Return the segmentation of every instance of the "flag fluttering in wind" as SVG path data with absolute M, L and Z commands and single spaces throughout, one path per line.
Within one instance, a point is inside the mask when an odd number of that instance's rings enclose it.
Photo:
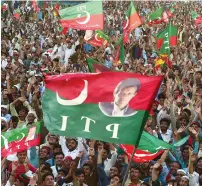
M 138 144 L 140 136 L 142 132 L 153 102 L 162 80 L 162 76 L 145 76 L 133 73 L 117 72 L 104 72 L 99 74 L 89 73 L 85 74 L 81 73 L 77 74 L 65 74 L 58 76 L 51 76 L 46 78 L 46 89 L 43 97 L 42 104 L 45 125 L 49 132 L 57 135 L 73 137 L 81 137 L 105 141 L 107 142 L 121 144 Z M 131 93 L 130 97 L 120 98 L 120 93 L 124 93 L 122 92 L 127 91 Z M 94 90 L 100 90 L 96 92 L 96 94 Z M 116 109 L 115 104 L 116 106 L 120 109 Z
M 107 46 L 109 41 L 109 37 L 103 32 L 100 30 L 93 31 L 91 30 L 86 30 L 86 33 L 84 38 L 87 43 L 91 44 L 91 45 L 96 47 L 97 46 Z
M 53 8 L 53 14 L 56 18 L 59 14 L 59 11 L 60 7 L 58 3 L 56 3 Z
M 128 41 L 128 37 L 131 31 L 133 30 L 142 24 L 142 23 L 141 19 L 136 10 L 133 2 L 131 0 L 131 2 L 129 6 L 128 10 L 126 14 L 126 22 L 125 20 L 123 28 L 124 32 L 124 43 L 127 43 Z
M 4 12 L 8 10 L 8 4 L 6 3 L 4 3 L 1 7 L 2 12 Z
M 157 39 L 157 49 L 159 49 L 161 54 L 168 54 L 169 56 L 170 52 L 170 47 L 172 46 L 176 46 L 177 44 L 177 30 L 178 32 L 177 26 L 172 26 L 170 22 L 168 26 L 168 27 L 159 33 L 158 32 Z
M 167 67 L 172 68 L 172 63 L 169 59 L 168 55 L 166 54 L 162 55 L 160 55 L 155 61 L 155 70 L 158 70 L 160 67 L 162 69 L 167 66 Z
M 14 9 L 14 13 L 13 16 L 17 19 L 19 19 L 21 14 L 21 12 L 19 8 L 15 10 Z
M 90 72 L 93 73 L 97 73 L 109 71 L 113 71 L 111 69 L 106 67 L 101 63 L 91 58 L 86 58 L 86 59 L 88 66 Z
M 191 11 L 191 17 L 194 22 L 195 26 L 198 27 L 198 25 L 202 24 L 202 16 L 198 15 L 195 11 Z
M 32 0 L 32 6 L 35 12 L 39 12 L 40 10 L 37 3 L 37 0 Z
M 125 55 L 124 42 L 124 36 L 121 36 L 121 37 L 116 44 L 117 50 L 116 54 L 115 59 L 114 61 L 118 64 L 123 64 L 125 59 Z
M 138 149 L 137 149 L 134 157 L 133 158 L 134 161 L 137 162 L 148 162 L 154 159 L 160 155 L 162 154 L 163 150 L 168 149 L 170 149 L 174 147 L 178 147 L 186 143 L 189 138 L 189 136 L 187 136 L 178 141 L 172 145 L 167 143 L 144 131 L 143 132 L 138 145 Z M 119 145 L 122 150 L 131 158 L 133 150 L 134 150 L 134 146 L 121 144 L 122 145 Z
M 28 149 L 33 146 L 36 146 L 40 144 L 40 135 L 41 123 L 39 122 L 35 124 L 33 124 L 33 126 L 29 128 L 27 127 L 23 127 L 14 129 L 7 132 L 2 132 L 1 135 L 1 156 L 4 157 L 8 156 L 9 155 L 14 154 L 21 151 Z
M 159 8 L 155 11 L 148 15 L 149 25 L 152 26 L 152 24 L 161 24 L 163 22 L 162 18 L 163 12 L 163 8 L 161 7 Z
M 84 30 L 103 30 L 104 26 L 104 21 L 103 8 L 102 1 L 93 1 L 89 2 L 81 4 L 71 7 L 59 10 L 59 14 L 61 18 L 60 21 L 60 22 L 63 27 L 67 27 L 72 28 Z

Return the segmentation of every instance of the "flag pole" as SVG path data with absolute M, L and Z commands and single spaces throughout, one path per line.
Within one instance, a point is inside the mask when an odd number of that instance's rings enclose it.
M 128 174 L 132 164 L 133 158 L 137 149 L 137 147 L 138 146 L 134 145 L 134 149 L 131 156 L 128 166 L 126 170 L 126 172 L 124 176 L 123 182 L 122 182 L 121 186 L 124 186 L 126 181 L 128 177 Z

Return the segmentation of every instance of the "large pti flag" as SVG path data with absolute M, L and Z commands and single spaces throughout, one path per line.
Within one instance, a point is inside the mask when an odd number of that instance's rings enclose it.
M 1 133 L 1 156 L 4 157 L 30 148 L 30 147 L 35 146 L 40 144 L 40 134 L 41 124 L 40 122 L 33 125 L 33 126 L 29 128 L 25 127 L 17 128 L 10 131 Z
M 58 76 L 51 76 L 46 78 L 46 89 L 43 97 L 42 104 L 45 125 L 49 132 L 57 135 L 75 137 L 81 137 L 100 140 L 108 142 L 120 144 L 120 143 L 129 144 L 138 144 L 140 136 L 142 132 L 153 102 L 162 80 L 162 76 L 144 76 L 132 73 L 118 72 L 103 72 L 105 73 L 91 74 L 66 74 Z
M 169 56 L 170 52 L 170 46 L 176 46 L 177 44 L 177 33 L 178 29 L 177 26 L 170 25 L 172 24 L 170 22 L 168 26 L 168 27 L 159 33 L 158 32 L 157 39 L 157 49 L 159 49 L 161 54 L 168 54 Z
M 84 30 L 103 30 L 104 26 L 104 22 L 103 9 L 102 1 L 92 1 L 90 2 L 89 2 L 81 4 L 71 7 L 60 10 L 59 9 L 59 14 L 61 18 L 60 21 L 60 22 L 63 27 L 67 27 L 72 28 Z

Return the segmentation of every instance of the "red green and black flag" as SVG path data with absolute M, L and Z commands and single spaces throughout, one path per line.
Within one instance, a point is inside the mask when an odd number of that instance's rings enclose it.
M 59 11 L 60 7 L 58 3 L 56 3 L 53 8 L 53 14 L 56 18 L 59 14 Z
M 193 21 L 194 19 L 194 23 L 197 28 L 198 26 L 198 25 L 202 24 L 202 16 L 198 15 L 195 11 L 191 11 L 191 17 Z
M 142 24 L 142 23 L 141 19 L 136 10 L 133 2 L 131 1 L 130 5 L 129 6 L 128 10 L 126 14 L 126 20 L 124 24 L 123 31 L 124 29 L 124 39 L 125 37 L 124 42 L 126 43 L 128 39 L 127 39 L 131 31 L 133 30 Z
M 40 135 L 41 123 L 39 122 L 30 127 L 25 127 L 17 128 L 7 132 L 2 132 L 1 135 L 1 156 L 4 157 L 30 148 L 30 147 L 40 145 Z
M 89 73 L 85 74 L 81 73 L 77 74 L 65 74 L 58 76 L 49 76 L 45 81 L 46 85 L 46 89 L 43 97 L 42 104 L 45 125 L 49 132 L 57 135 L 73 137 L 81 137 L 109 142 L 119 144 L 138 144 L 143 129 L 153 102 L 162 80 L 162 76 L 145 76 L 133 73 L 117 72 L 105 72 L 101 73 Z
M 21 14 L 21 12 L 19 8 L 15 10 L 14 11 L 13 16 L 17 19 L 19 19 Z
M 89 72 L 93 73 L 97 73 L 109 71 L 113 71 L 109 68 L 108 68 L 101 63 L 91 58 L 86 58 L 87 64 L 88 64 Z
M 169 56 L 170 52 L 170 47 L 172 46 L 176 46 L 177 44 L 177 33 L 178 31 L 177 26 L 170 25 L 172 24 L 170 22 L 168 26 L 168 27 L 159 33 L 158 34 L 156 38 L 157 38 L 157 49 L 159 49 L 161 54 L 168 54 Z
M 104 21 L 103 8 L 102 1 L 92 1 L 90 2 L 89 2 L 81 4 L 71 7 L 60 10 L 59 11 L 60 19 L 61 17 L 60 22 L 63 27 L 67 27 L 72 28 L 84 30 L 103 30 L 104 26 Z
M 163 8 L 161 7 L 159 8 L 155 11 L 150 14 L 149 14 L 148 18 L 149 22 L 149 25 L 152 26 L 152 24 L 160 24 L 164 21 L 162 20 L 163 12 Z
M 125 55 L 124 42 L 124 36 L 121 36 L 121 37 L 116 44 L 117 50 L 117 52 L 115 58 L 115 62 L 118 64 L 123 64 L 125 59 Z
M 176 142 L 172 145 L 167 143 L 144 131 L 143 131 L 138 145 L 138 149 L 137 149 L 134 157 L 133 158 L 134 161 L 139 163 L 142 162 L 147 162 L 151 161 L 163 153 L 163 150 L 168 149 L 170 149 L 174 147 L 178 147 L 186 143 L 190 136 L 189 135 Z M 127 154 L 129 158 L 131 158 L 133 150 L 134 150 L 134 146 L 130 145 L 120 144 L 120 148 Z
M 84 38 L 86 42 L 90 44 L 91 45 L 96 47 L 97 46 L 107 46 L 109 42 L 109 38 L 105 33 L 100 30 L 93 31 L 91 30 L 86 30 L 86 33 Z

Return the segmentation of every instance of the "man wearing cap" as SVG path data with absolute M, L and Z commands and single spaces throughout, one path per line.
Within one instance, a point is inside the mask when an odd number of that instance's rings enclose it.
M 9 105 L 1 105 L 1 116 L 6 118 L 8 122 L 10 120 L 11 116 L 12 115 L 8 114 Z
M 134 98 L 138 91 L 139 91 L 141 84 L 140 86 L 140 81 L 136 78 L 128 78 L 128 79 L 121 81 L 117 86 L 114 91 L 114 102 L 110 103 L 106 102 L 101 102 L 99 103 L 99 107 L 103 113 L 104 114 L 108 116 L 119 116 L 117 117 L 126 116 L 131 116 L 137 113 L 138 112 L 134 110 L 129 107 L 129 102 L 130 102 L 132 98 Z

